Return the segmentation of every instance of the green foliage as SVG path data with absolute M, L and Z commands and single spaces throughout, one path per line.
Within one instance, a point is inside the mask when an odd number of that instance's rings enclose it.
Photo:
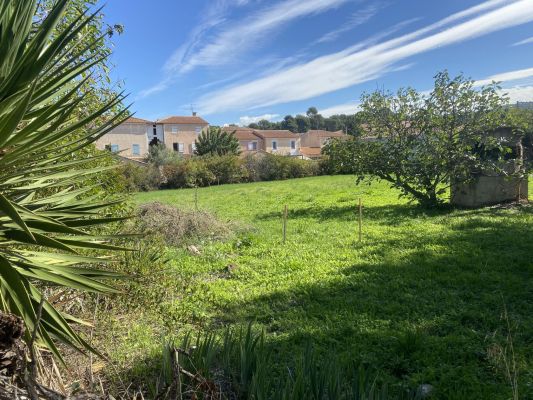
M 196 144 L 195 154 L 200 155 L 216 155 L 220 156 L 227 155 L 240 155 L 240 146 L 238 140 L 233 133 L 222 131 L 221 127 L 210 127 L 209 131 L 203 131 L 195 142 Z
M 226 327 L 238 327 L 256 320 L 256 329 L 265 329 L 265 345 L 272 353 L 267 369 L 272 376 L 284 377 L 312 342 L 318 360 L 327 360 L 329 354 L 335 354 L 341 367 L 353 360 L 379 370 L 379 381 L 387 384 L 391 396 L 426 383 L 435 387 L 434 399 L 509 399 L 512 393 L 499 354 L 494 352 L 494 343 L 505 344 L 508 336 L 501 316 L 503 295 L 511 321 L 514 352 L 518 374 L 518 391 L 522 398 L 532 398 L 532 361 L 533 304 L 530 299 L 533 216 L 530 206 L 491 208 L 476 210 L 424 209 L 398 198 L 398 191 L 383 182 L 374 182 L 368 186 L 354 186 L 355 176 L 323 176 L 303 179 L 218 186 L 198 189 L 198 208 L 216 214 L 221 221 L 230 220 L 253 226 L 254 230 L 231 241 L 203 246 L 201 255 L 192 255 L 184 251 L 169 250 L 170 264 L 183 278 L 184 284 L 174 294 L 177 298 L 169 307 L 169 314 L 160 315 L 162 321 L 173 320 L 169 328 L 170 336 L 199 327 L 224 333 Z M 139 193 L 134 197 L 138 203 L 158 201 L 183 209 L 194 209 L 195 189 Z M 363 242 L 357 242 L 357 199 L 363 200 Z M 288 204 L 287 243 L 282 242 L 282 211 Z M 138 341 L 126 341 L 122 349 L 138 348 Z M 151 362 L 143 356 L 135 363 L 141 367 Z M 158 346 L 160 335 L 156 335 L 150 346 Z M 129 321 L 125 334 L 135 331 Z M 226 272 L 229 264 L 236 266 L 232 273 Z
M 412 89 L 400 89 L 395 95 L 379 91 L 363 95 L 361 108 L 364 116 L 366 139 L 343 142 L 334 141 L 322 151 L 328 156 L 333 168 L 339 171 L 352 173 L 358 175 L 358 182 L 382 179 L 401 191 L 401 194 L 426 206 L 434 206 L 444 201 L 443 196 L 451 184 L 470 180 L 474 171 L 489 167 L 498 168 L 497 164 L 483 158 L 481 153 L 473 151 L 480 143 L 487 152 L 505 147 L 502 143 L 486 134 L 510 123 L 505 97 L 500 96 L 495 84 L 476 90 L 473 82 L 461 76 L 451 79 L 446 71 L 436 75 L 434 89 L 427 97 Z
M 129 192 L 157 190 L 162 183 L 162 176 L 158 168 L 151 164 L 146 166 L 141 165 L 137 165 L 132 162 L 125 162 L 117 168 L 118 175 L 121 177 L 125 190 Z
M 343 114 L 337 115 L 333 115 L 329 117 L 323 117 L 315 107 L 310 107 L 305 116 L 300 114 L 295 116 L 289 115 L 285 116 L 283 120 L 278 122 L 273 122 L 266 120 L 262 120 L 257 123 L 248 124 L 248 127 L 254 129 L 261 129 L 288 130 L 295 133 L 304 133 L 311 129 L 317 129 L 331 131 L 337 131 L 341 130 L 350 135 L 356 136 L 360 135 L 360 126 L 362 115 L 360 112 L 348 115 Z
M 145 161 L 150 164 L 154 167 L 158 168 L 165 165 L 173 164 L 177 164 L 183 157 L 179 155 L 179 153 L 170 149 L 168 149 L 164 143 L 157 143 L 149 146 L 149 150 L 147 155 Z
M 33 0 L 0 3 L 0 46 L 3 50 L 0 62 L 0 185 L 0 310 L 22 316 L 26 327 L 26 341 L 36 329 L 38 344 L 46 347 L 60 358 L 54 339 L 80 350 L 94 350 L 70 326 L 77 318 L 57 310 L 43 295 L 42 285 L 110 294 L 116 290 L 101 280 L 113 278 L 118 274 L 97 269 L 111 260 L 94 254 L 119 248 L 109 244 L 109 237 L 91 235 L 89 228 L 108 224 L 118 219 L 101 212 L 116 203 L 88 195 L 95 187 L 79 185 L 89 177 L 106 172 L 110 167 L 87 167 L 106 155 L 77 159 L 72 154 L 84 149 L 127 117 L 126 111 L 121 109 L 122 96 L 118 95 L 81 115 L 78 108 L 85 98 L 81 88 L 88 81 L 80 76 L 102 61 L 97 39 L 79 48 L 73 44 L 93 18 L 82 15 L 58 28 L 68 4 L 66 0 L 57 1 L 43 19 L 34 16 L 37 5 Z M 36 328 L 37 310 L 42 302 L 42 315 L 40 323 Z
M 344 399 L 365 400 L 422 399 L 421 392 L 407 390 L 399 395 L 389 395 L 387 386 L 378 382 L 378 375 L 369 368 L 352 363 L 344 366 L 331 354 L 324 360 L 319 358 L 309 343 L 303 353 L 295 357 L 294 362 L 286 366 L 281 376 L 274 375 L 268 366 L 272 358 L 272 353 L 265 343 L 265 332 L 254 333 L 251 322 L 246 329 L 228 330 L 221 334 L 199 332 L 195 339 L 189 332 L 178 346 L 174 343 L 167 343 L 163 348 L 160 378 L 157 385 L 152 390 L 153 397 L 167 392 L 171 397 L 178 398 L 178 394 L 186 393 L 195 398 L 243 399 L 298 400 L 340 400 Z

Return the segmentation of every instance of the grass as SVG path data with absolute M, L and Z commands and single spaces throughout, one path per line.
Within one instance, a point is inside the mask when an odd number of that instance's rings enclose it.
M 330 176 L 284 181 L 218 186 L 198 190 L 198 205 L 223 219 L 253 227 L 251 231 L 230 242 L 207 243 L 201 246 L 201 255 L 192 255 L 182 249 L 169 249 L 170 265 L 177 270 L 185 283 L 176 290 L 176 299 L 166 310 L 163 317 L 169 333 L 190 326 L 216 329 L 254 321 L 267 332 L 267 344 L 275 351 L 273 371 L 288 363 L 311 342 L 321 357 L 335 352 L 340 360 L 368 363 L 380 370 L 380 379 L 390 384 L 393 390 L 428 383 L 435 387 L 436 399 L 511 399 L 512 390 L 505 365 L 510 363 L 509 333 L 512 338 L 518 372 L 519 398 L 533 398 L 533 211 L 531 207 L 466 210 L 424 210 L 397 198 L 398 193 L 383 183 L 355 187 L 353 176 Z M 196 207 L 194 189 L 139 193 L 134 199 L 139 204 L 157 201 L 188 209 Z M 356 203 L 360 196 L 364 204 L 363 242 L 357 240 Z M 289 206 L 288 241 L 283 245 L 281 215 L 284 204 Z M 507 320 L 501 319 L 506 306 Z

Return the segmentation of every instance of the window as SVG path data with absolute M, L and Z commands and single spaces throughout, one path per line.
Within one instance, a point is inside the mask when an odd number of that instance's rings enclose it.
M 153 135 L 156 136 L 157 134 L 157 132 L 156 125 L 153 125 Z
M 257 142 L 255 141 L 251 141 L 253 142 L 248 142 L 248 149 L 249 151 L 253 151 L 257 150 Z
M 132 147 L 132 155 L 136 155 L 139 156 L 140 154 L 140 145 L 138 144 L 133 144 Z
M 191 153 L 194 153 L 196 150 L 196 144 L 195 142 L 191 144 Z
M 111 144 L 110 146 L 111 152 L 115 152 L 114 153 L 119 151 L 119 145 L 115 144 Z
M 178 133 L 178 127 L 176 126 L 172 126 L 171 128 L 171 132 L 174 133 Z
M 184 144 L 182 143 L 173 143 L 173 150 L 179 152 L 179 153 L 183 153 L 184 151 Z
M 195 130 L 196 134 L 200 134 L 202 131 L 202 127 L 197 126 L 196 128 L 195 126 Z
M 295 140 L 291 140 L 291 149 L 294 150 L 296 149 L 296 142 Z
M 174 151 L 178 151 L 178 143 L 173 143 L 173 149 Z
M 277 150 L 277 141 L 273 140 L 272 143 L 272 148 L 273 150 Z

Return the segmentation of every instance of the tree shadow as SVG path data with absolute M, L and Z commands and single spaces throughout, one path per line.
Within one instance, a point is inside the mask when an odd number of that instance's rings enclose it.
M 290 355 L 311 341 L 326 355 L 333 352 L 345 359 L 355 359 L 373 365 L 382 371 L 388 380 L 405 380 L 419 384 L 428 382 L 436 387 L 441 398 L 504 398 L 509 390 L 503 371 L 503 360 L 494 355 L 497 348 L 505 348 L 508 334 L 506 322 L 501 318 L 504 307 L 509 311 L 514 348 L 518 364 L 525 374 L 521 377 L 522 392 L 532 394 L 526 380 L 533 378 L 529 363 L 533 355 L 533 226 L 520 224 L 520 219 L 483 217 L 497 215 L 498 210 L 481 210 L 467 213 L 473 217 L 454 222 L 446 233 L 439 232 L 412 243 L 404 239 L 385 239 L 371 245 L 362 245 L 358 260 L 323 282 L 303 283 L 246 301 L 238 302 L 221 310 L 217 319 L 221 325 L 235 325 L 257 320 L 270 334 L 273 346 L 280 357 L 290 361 Z M 405 219 L 397 214 L 407 211 L 410 219 L 415 215 L 428 215 L 408 206 L 397 206 L 388 211 L 383 207 L 371 207 L 367 211 L 370 215 L 400 223 Z M 431 215 L 458 217 L 463 214 L 442 210 Z M 386 255 L 376 262 L 367 261 L 375 254 Z M 325 218 L 325 213 L 311 211 L 314 217 Z M 340 216 L 346 212 L 343 206 L 332 215 Z M 517 211 L 528 215 L 531 210 Z M 402 250 L 390 256 L 394 249 Z

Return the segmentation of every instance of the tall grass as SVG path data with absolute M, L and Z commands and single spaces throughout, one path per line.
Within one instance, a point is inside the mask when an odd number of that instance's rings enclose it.
M 255 332 L 251 323 L 246 328 L 227 330 L 222 334 L 207 332 L 199 332 L 195 337 L 189 333 L 182 339 L 180 344 L 169 342 L 163 347 L 160 377 L 158 381 L 151 389 L 151 395 L 158 399 L 220 399 L 323 400 L 353 399 L 358 400 L 421 399 L 425 397 L 420 390 L 413 390 L 391 395 L 388 386 L 379 382 L 379 373 L 372 368 L 354 363 L 344 365 L 333 355 L 324 359 L 319 357 L 310 344 L 306 347 L 304 352 L 297 357 L 293 365 L 287 365 L 283 374 L 270 369 L 273 353 L 271 349 L 266 345 L 264 332 Z

